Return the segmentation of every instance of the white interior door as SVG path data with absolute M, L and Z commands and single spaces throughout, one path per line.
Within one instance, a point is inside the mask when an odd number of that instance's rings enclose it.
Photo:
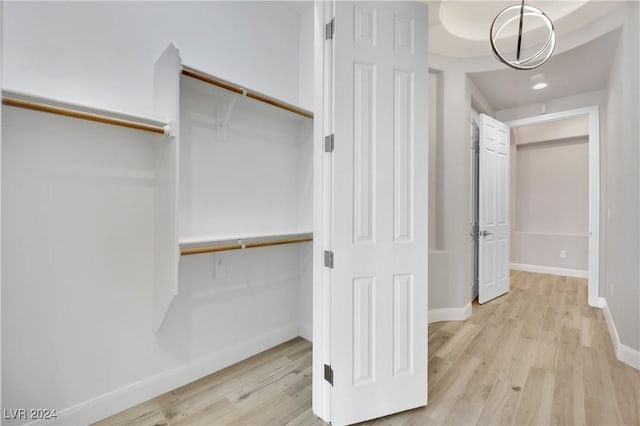
M 428 73 L 427 54 L 427 7 L 423 4 L 412 2 L 339 2 L 335 2 L 335 17 L 333 85 L 333 118 L 335 137 L 335 149 L 332 154 L 331 225 L 331 249 L 334 253 L 334 267 L 331 273 L 331 316 L 330 337 L 333 384 L 331 391 L 331 421 L 335 424 L 349 424 L 425 405 L 427 401 L 427 264 L 428 253 L 427 134 Z
M 508 126 L 484 114 L 480 114 L 480 153 L 479 218 L 479 303 L 484 303 L 497 297 L 509 291 L 509 172 L 510 168 L 509 153 L 510 144 L 509 139 L 510 131 Z

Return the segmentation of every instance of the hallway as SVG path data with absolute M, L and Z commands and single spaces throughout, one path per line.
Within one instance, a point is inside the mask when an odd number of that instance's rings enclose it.
M 556 425 L 635 425 L 640 424 L 640 373 L 616 360 L 602 310 L 589 307 L 587 303 L 587 280 L 517 271 L 511 271 L 511 292 L 485 305 L 473 305 L 473 314 L 466 322 L 433 323 L 429 329 L 429 405 L 425 408 L 383 419 L 392 424 L 409 424 Z

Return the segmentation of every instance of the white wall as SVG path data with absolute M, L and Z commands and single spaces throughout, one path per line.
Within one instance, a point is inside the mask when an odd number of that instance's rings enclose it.
M 286 231 L 290 233 L 311 231 L 311 142 L 312 120 L 307 119 L 187 77 L 183 77 L 181 83 L 180 212 L 179 229 L 181 241 L 207 236 L 278 234 Z M 231 100 L 236 99 L 224 132 L 219 133 L 216 128 L 225 119 Z M 307 202 L 302 205 L 298 192 L 304 194 Z
M 554 140 L 558 140 L 583 136 L 588 136 L 589 132 L 589 119 L 587 115 L 550 122 L 527 125 L 512 129 L 514 130 L 518 145 L 522 145 L 530 143 L 543 142 Z
M 473 292 L 472 261 L 472 247 L 469 235 L 471 230 L 471 139 L 470 124 L 474 110 L 493 116 L 495 112 L 482 93 L 466 75 L 466 61 L 431 54 L 429 58 L 430 68 L 438 74 L 440 87 L 437 112 L 441 112 L 441 126 L 436 153 L 437 157 L 436 196 L 437 211 L 435 224 L 430 216 L 430 226 L 435 226 L 440 235 L 436 243 L 437 250 L 429 251 L 429 310 L 445 312 L 445 318 L 449 313 L 462 317 L 471 311 L 462 310 L 470 303 Z
M 313 194 L 314 190 L 313 179 L 313 121 L 305 119 L 298 127 L 297 161 L 299 165 L 297 177 L 298 211 L 297 223 L 303 228 L 308 229 L 310 233 L 313 229 Z M 297 254 L 298 258 L 297 262 L 299 270 L 298 301 L 298 309 L 299 335 L 308 340 L 313 342 L 313 247 L 312 243 L 298 244 Z M 313 97 L 311 97 L 311 107 L 313 104 Z M 313 46 L 313 38 L 310 41 Z
M 496 118 L 501 121 L 506 122 L 529 117 L 537 116 L 543 114 L 543 106 L 545 109 L 546 113 L 550 113 L 559 112 L 591 106 L 598 106 L 600 110 L 600 126 L 601 140 L 603 140 L 606 133 L 602 126 L 606 126 L 606 121 L 603 117 L 603 114 L 606 118 L 606 109 L 607 89 L 593 91 L 571 96 L 559 98 L 544 102 L 522 105 L 515 107 L 496 111 Z
M 606 188 L 607 192 L 606 213 L 603 217 L 607 219 L 606 266 L 607 271 L 601 296 L 605 297 L 622 344 L 636 351 L 640 351 L 640 277 L 638 269 L 638 261 L 640 257 L 640 231 L 638 221 L 640 215 L 638 194 L 640 133 L 639 126 L 640 109 L 638 104 L 640 95 L 638 75 L 640 75 L 638 63 L 640 54 L 638 4 L 631 1 L 628 6 L 627 17 L 609 79 L 607 105 L 608 126 L 607 131 L 608 147 L 606 163 L 607 171 Z
M 517 159 L 516 202 L 516 231 L 525 232 L 543 232 L 551 234 L 563 234 L 588 235 L 588 168 L 588 137 L 582 137 L 563 141 L 554 141 L 525 145 L 517 145 L 516 155 Z
M 511 263 L 583 271 L 588 271 L 588 228 L 589 178 L 588 137 L 577 138 L 518 145 L 516 151 L 512 153 L 516 158 L 515 216 L 511 219 L 515 222 L 515 229 L 512 230 Z M 564 251 L 567 258 L 560 258 L 560 251 Z
M 489 115 L 493 117 L 495 114 L 495 110 L 486 98 L 484 94 L 480 90 L 473 82 L 470 78 L 467 81 L 469 88 L 471 98 L 472 112 L 478 119 L 477 114 L 482 113 Z
M 48 407 L 61 410 L 146 378 L 175 365 L 172 354 L 164 351 L 151 330 L 153 271 L 153 229 L 154 167 L 159 144 L 158 137 L 108 126 L 96 130 L 96 124 L 11 108 L 3 108 L 3 147 L 2 184 L 3 212 L 2 294 L 2 367 L 3 408 Z
M 298 2 L 297 9 L 300 13 L 299 24 L 299 54 L 298 99 L 298 105 L 308 110 L 313 111 L 314 99 L 314 94 L 313 90 L 314 84 L 314 53 L 312 48 L 314 41 L 314 36 L 313 32 L 314 24 L 314 10 L 311 6 L 310 2 Z
M 513 269 L 518 269 L 563 275 L 587 277 L 588 265 L 588 236 L 569 234 L 554 234 L 546 232 L 515 232 L 511 238 L 511 257 L 510 262 Z M 567 257 L 562 259 L 559 255 L 560 251 L 565 251 Z
M 147 115 L 152 113 L 153 64 L 169 43 L 176 42 L 185 64 L 207 71 L 220 77 L 293 103 L 299 102 L 299 55 L 311 48 L 299 48 L 300 34 L 305 33 L 304 43 L 310 46 L 312 27 L 304 20 L 306 33 L 299 24 L 300 5 L 282 2 L 237 2 L 233 1 L 197 2 L 96 2 L 4 1 L 3 32 L 4 88 L 75 102 Z M 307 96 L 302 100 L 308 109 L 311 105 Z M 313 59 L 305 56 L 307 62 Z
M 441 64 L 433 54 L 429 58 L 430 67 L 441 72 L 442 90 L 445 95 L 442 100 L 442 120 L 443 124 L 442 149 L 438 154 L 442 171 L 437 183 L 442 189 L 442 215 L 438 217 L 437 227 L 442 230 L 442 243 L 438 250 L 429 252 L 429 311 L 464 307 L 468 301 L 470 279 L 468 267 L 462 267 L 449 259 L 458 259 L 461 254 L 458 244 L 461 234 L 467 231 L 460 224 L 469 222 L 469 200 L 463 196 L 468 193 L 470 170 L 461 170 L 455 163 L 470 164 L 467 149 L 469 138 L 468 125 L 470 118 L 469 108 L 464 101 L 468 100 L 464 72 L 448 62 L 445 57 Z M 467 117 L 459 117 L 459 112 L 467 109 Z M 465 259 L 470 260 L 468 252 Z M 467 192 L 461 189 L 467 187 Z
M 442 240 L 438 250 L 431 251 L 429 255 L 429 311 L 444 310 L 451 312 L 459 312 L 470 303 L 472 291 L 470 226 L 471 216 L 471 142 L 470 127 L 472 112 L 472 104 L 483 112 L 493 114 L 477 89 L 473 87 L 465 72 L 464 62 L 436 55 L 430 55 L 429 60 L 431 69 L 439 71 L 442 84 L 442 144 L 438 146 L 438 175 L 437 180 L 438 202 L 441 206 L 442 214 L 438 216 L 436 227 L 442 231 Z
M 441 210 L 441 196 L 438 183 L 440 179 L 441 171 L 439 162 L 442 148 L 441 138 L 442 104 L 441 94 L 442 84 L 442 78 L 440 73 L 430 71 L 429 76 L 429 251 L 439 250 L 442 245 Z
M 310 279 L 310 247 L 295 245 L 220 254 L 184 257 L 181 261 L 180 290 L 159 334 L 152 333 L 154 169 L 159 136 L 11 108 L 3 108 L 2 201 L 3 205 L 2 262 L 2 408 L 45 407 L 58 409 L 61 424 L 86 424 L 178 386 L 309 330 L 310 301 L 301 306 L 311 288 L 300 287 L 300 279 Z M 297 10 L 277 3 L 17 2 L 4 2 L 2 20 L 4 88 L 143 114 L 150 114 L 153 64 L 169 42 L 175 39 L 187 64 L 294 103 L 303 98 L 299 69 L 311 69 L 301 56 L 303 32 Z M 310 183 L 310 169 L 295 175 L 298 186 Z M 300 224 L 310 211 L 310 206 L 294 205 Z M 295 157 L 310 164 L 308 151 L 299 150 Z M 241 164 L 237 174 L 224 183 L 244 178 Z

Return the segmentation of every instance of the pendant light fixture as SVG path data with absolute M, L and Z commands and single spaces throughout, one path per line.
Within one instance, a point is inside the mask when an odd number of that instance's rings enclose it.
M 555 48 L 556 40 L 555 29 L 551 20 L 538 8 L 528 5 L 522 0 L 520 5 L 512 5 L 502 10 L 496 17 L 491 25 L 490 34 L 490 41 L 492 49 L 496 57 L 502 62 L 512 68 L 519 70 L 528 70 L 536 68 L 545 63 L 551 56 Z M 521 59 L 523 35 L 523 25 L 525 17 L 542 21 L 547 32 L 547 38 L 540 49 L 534 53 Z M 518 38 L 515 59 L 513 56 L 509 57 L 498 47 L 497 42 L 499 35 L 508 27 L 514 25 L 516 20 L 518 20 Z

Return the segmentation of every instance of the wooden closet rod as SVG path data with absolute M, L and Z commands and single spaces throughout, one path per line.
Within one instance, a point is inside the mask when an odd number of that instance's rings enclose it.
M 80 119 L 119 126 L 164 135 L 168 135 L 168 127 L 158 126 L 130 120 L 121 119 L 74 109 L 66 108 L 10 97 L 3 97 L 1 102 L 5 105 L 22 108 Z
M 304 237 L 299 237 L 282 239 L 266 240 L 253 242 L 232 244 L 213 246 L 190 248 L 181 250 L 181 255 L 187 255 L 209 253 L 222 251 L 237 250 L 245 248 L 252 248 L 272 246 L 313 241 L 313 236 L 306 236 Z
M 279 100 L 249 89 L 244 88 L 235 84 L 211 75 L 187 66 L 182 65 L 182 74 L 189 77 L 205 82 L 248 97 L 294 113 L 305 117 L 313 119 L 314 115 L 309 111 Z

